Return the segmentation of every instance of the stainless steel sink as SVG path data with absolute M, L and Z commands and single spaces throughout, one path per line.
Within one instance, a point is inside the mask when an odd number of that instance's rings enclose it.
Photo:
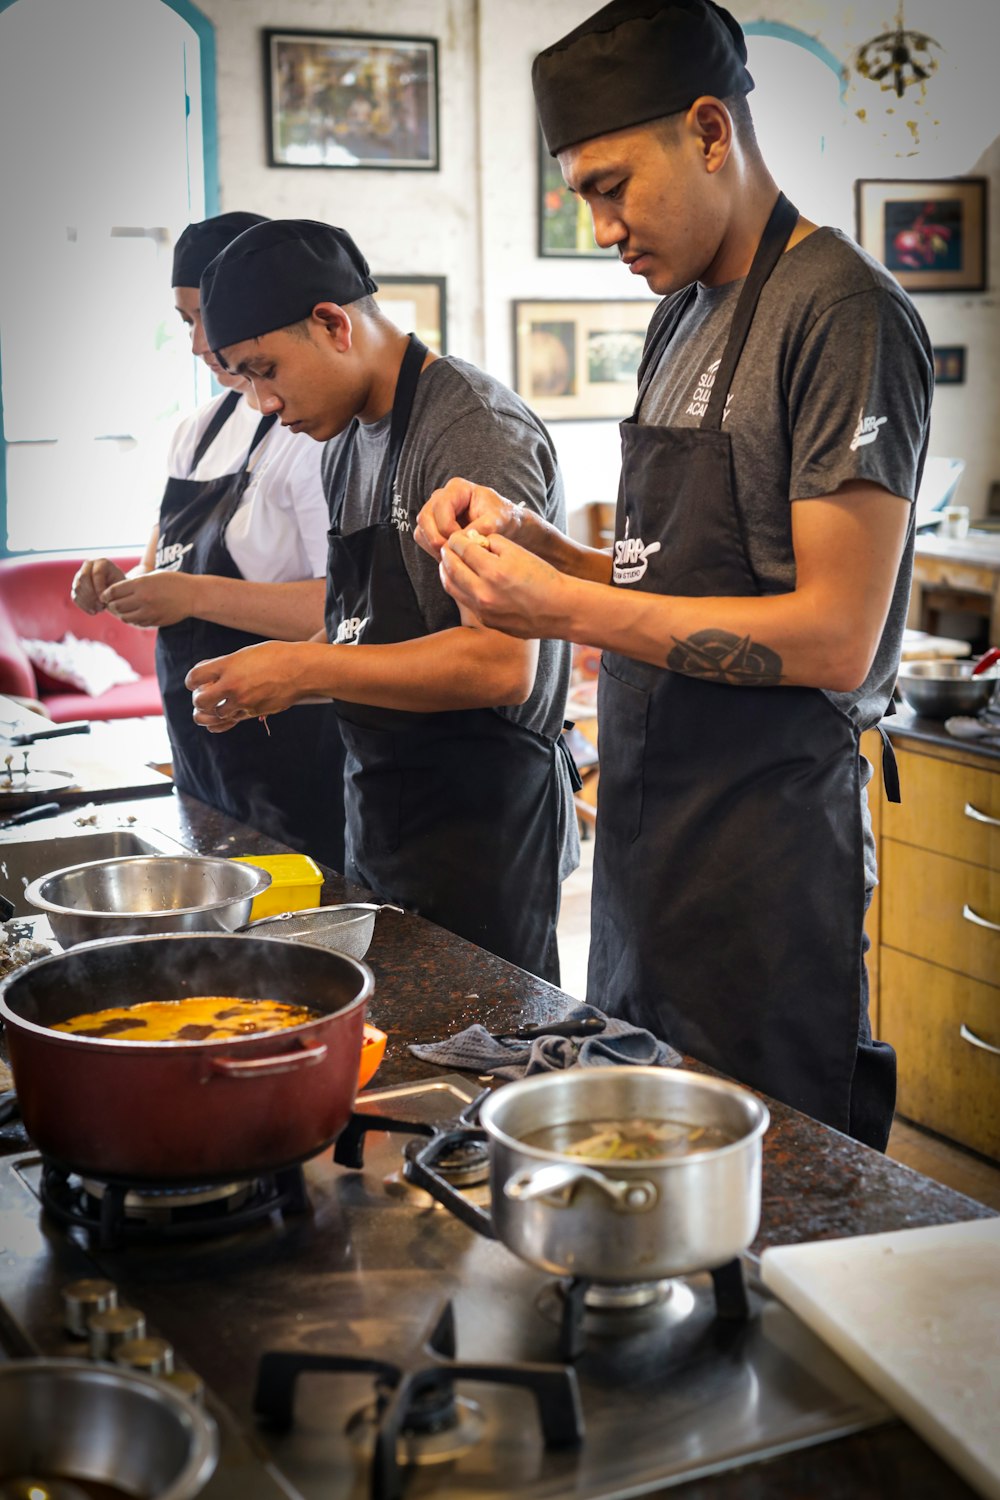
M 144 826 L 37 836 L 27 827 L 17 830 L 16 840 L 0 842 L 0 891 L 14 904 L 16 917 L 38 916 L 36 910 L 24 901 L 24 889 L 31 881 L 50 872 L 81 863 L 109 858 L 160 853 L 178 854 L 191 852 L 158 830 Z

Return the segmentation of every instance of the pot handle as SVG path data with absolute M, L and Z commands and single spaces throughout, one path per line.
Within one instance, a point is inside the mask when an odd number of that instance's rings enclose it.
M 514 1174 L 504 1185 L 504 1195 L 517 1202 L 543 1198 L 551 1200 L 555 1206 L 569 1206 L 578 1187 L 585 1182 L 599 1189 L 610 1199 L 617 1210 L 626 1213 L 648 1212 L 658 1201 L 658 1192 L 655 1184 L 647 1180 L 616 1180 L 584 1165 L 547 1164 L 537 1168 L 526 1168 Z
M 235 1079 L 258 1078 L 264 1076 L 273 1076 L 317 1065 L 326 1057 L 328 1049 L 324 1043 L 289 1053 L 246 1059 L 220 1057 L 210 1059 L 211 1071 Z

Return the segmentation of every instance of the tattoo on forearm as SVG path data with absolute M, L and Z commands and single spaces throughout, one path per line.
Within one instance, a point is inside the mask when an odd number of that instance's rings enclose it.
M 777 653 L 749 637 L 715 629 L 697 631 L 686 639 L 673 638 L 675 643 L 667 658 L 667 668 L 682 674 L 711 681 L 741 686 L 767 686 L 780 684 L 783 660 Z

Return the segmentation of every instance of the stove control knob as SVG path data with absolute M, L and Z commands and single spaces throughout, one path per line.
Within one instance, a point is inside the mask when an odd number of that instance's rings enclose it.
M 174 1353 L 172 1345 L 162 1338 L 138 1336 L 118 1344 L 113 1353 L 114 1362 L 128 1366 L 138 1372 L 156 1376 L 170 1376 L 174 1369 Z
M 204 1381 L 193 1371 L 184 1369 L 172 1371 L 166 1378 L 171 1385 L 183 1395 L 200 1405 L 204 1403 L 205 1388 Z
M 108 1360 L 112 1359 L 118 1346 L 123 1342 L 142 1338 L 145 1333 L 145 1317 L 141 1311 L 132 1307 L 119 1306 L 94 1314 L 89 1321 L 89 1350 L 91 1359 Z
M 64 1287 L 62 1293 L 64 1305 L 64 1323 L 67 1330 L 75 1336 L 84 1339 L 89 1337 L 89 1319 L 97 1313 L 114 1309 L 117 1305 L 117 1289 L 110 1281 L 98 1279 L 82 1279 L 71 1283 Z

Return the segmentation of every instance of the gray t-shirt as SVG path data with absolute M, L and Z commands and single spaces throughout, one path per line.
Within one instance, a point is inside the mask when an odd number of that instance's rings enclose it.
M 565 530 L 566 514 L 563 484 L 552 439 L 538 418 L 514 392 L 478 368 L 451 356 L 434 360 L 420 375 L 394 486 L 391 519 L 398 533 L 402 555 L 428 635 L 459 625 L 459 609 L 441 586 L 437 564 L 413 539 L 416 515 L 433 491 L 456 475 L 492 488 Z M 359 425 L 348 465 L 344 502 L 330 522 L 346 535 L 373 524 L 377 516 L 390 431 L 391 413 L 373 423 Z M 493 711 L 535 733 L 556 741 L 562 729 L 571 665 L 571 645 L 566 642 L 541 640 L 534 689 L 525 704 L 499 707 Z M 562 809 L 560 821 L 561 875 L 567 875 L 579 862 L 578 833 L 568 772 L 562 756 L 556 755 Z M 322 461 L 323 480 L 330 503 L 333 474 L 346 434 L 327 442 Z
M 731 440 L 736 505 L 742 517 L 750 564 L 763 594 L 785 593 L 795 587 L 795 564 L 792 543 L 792 503 L 827 496 L 848 480 L 868 480 L 905 499 L 915 500 L 925 459 L 933 383 L 933 361 L 928 335 L 912 303 L 887 270 L 838 230 L 824 227 L 782 255 L 764 287 L 728 396 L 723 425 Z M 716 288 L 699 287 L 662 357 L 641 406 L 640 423 L 683 427 L 700 425 L 743 280 Z M 863 730 L 878 722 L 889 704 L 895 680 L 911 585 L 913 534 L 912 518 L 884 631 L 867 679 L 856 691 L 826 695 Z M 651 326 L 668 313 L 673 297 L 658 311 Z
M 795 563 L 792 542 L 792 503 L 830 495 L 848 480 L 868 480 L 905 499 L 915 500 L 926 453 L 933 385 L 933 359 L 928 335 L 911 301 L 887 270 L 838 230 L 822 227 L 782 256 L 765 285 L 727 399 L 723 425 L 731 440 L 733 482 L 750 564 L 763 594 L 783 593 L 795 587 Z M 640 409 L 639 423 L 687 427 L 701 424 L 743 280 L 715 288 L 700 286 L 658 362 Z M 828 698 L 862 730 L 877 723 L 890 705 L 912 584 L 913 513 L 884 630 L 866 681 L 854 692 L 827 692 Z M 875 885 L 875 854 L 864 799 L 866 884 Z M 677 302 L 672 296 L 655 313 L 649 335 Z M 862 759 L 863 783 L 872 768 Z

